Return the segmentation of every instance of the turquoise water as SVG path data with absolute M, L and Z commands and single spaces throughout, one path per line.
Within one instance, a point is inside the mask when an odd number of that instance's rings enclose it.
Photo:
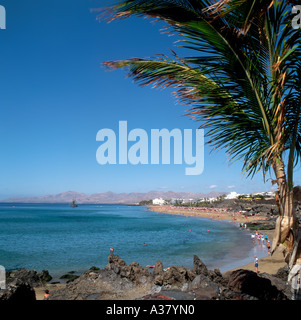
M 183 265 L 187 267 L 192 267 L 194 254 L 198 255 L 210 268 L 220 267 L 225 269 L 229 263 L 239 262 L 253 254 L 252 244 L 248 232 L 240 229 L 232 223 L 200 218 L 171 215 L 147 211 L 146 207 L 114 205 L 80 205 L 76 208 L 72 208 L 65 204 L 0 204 L 0 264 L 8 270 L 23 267 L 40 271 L 44 269 L 55 275 L 73 270 L 80 271 L 86 270 L 92 266 L 105 267 L 109 253 L 110 246 L 114 246 L 115 252 L 128 263 L 136 261 L 142 266 L 154 265 L 157 260 L 161 260 L 165 268 L 171 265 Z

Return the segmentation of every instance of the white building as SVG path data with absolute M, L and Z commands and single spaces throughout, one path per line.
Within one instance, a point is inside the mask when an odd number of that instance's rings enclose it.
M 227 199 L 236 199 L 239 195 L 239 194 L 235 192 L 231 192 L 224 198 Z
M 153 199 L 152 201 L 154 205 L 164 205 L 165 204 L 165 200 L 161 198 L 155 198 L 157 199 Z

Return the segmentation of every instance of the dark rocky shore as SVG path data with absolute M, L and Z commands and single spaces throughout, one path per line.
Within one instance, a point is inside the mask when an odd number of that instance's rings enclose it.
M 286 282 L 287 276 L 286 268 L 281 269 L 274 275 L 263 273 L 258 275 L 254 272 L 242 269 L 222 274 L 219 269 L 209 270 L 203 262 L 195 255 L 193 259 L 193 269 L 188 269 L 182 266 L 172 266 L 164 272 L 162 263 L 158 260 L 153 270 L 141 267 L 136 261 L 128 265 L 117 255 L 109 254 L 108 263 L 104 269 L 92 268 L 84 273 L 78 278 L 66 284 L 65 288 L 50 291 L 49 300 L 168 300 L 291 300 L 290 288 Z M 27 270 L 23 268 L 12 275 L 8 275 L 6 290 L 0 290 L 0 300 L 36 300 L 34 288 L 45 285 L 45 279 L 35 271 Z
M 226 209 L 233 212 L 241 212 L 244 216 L 249 217 L 264 217 L 267 219 L 263 221 L 261 220 L 246 223 L 248 228 L 256 230 L 271 230 L 275 229 L 276 220 L 279 214 L 275 199 L 263 200 L 256 200 L 250 201 L 235 199 L 224 200 L 219 202 L 215 202 L 213 206 L 215 208 L 221 208 Z M 301 204 L 300 201 L 296 208 L 296 215 L 299 220 L 299 223 L 301 223 Z

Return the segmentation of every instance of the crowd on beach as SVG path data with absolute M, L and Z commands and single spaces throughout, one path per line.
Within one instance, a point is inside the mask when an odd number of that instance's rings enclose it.
M 253 245 L 258 245 L 262 247 L 266 247 L 268 251 L 268 255 L 271 256 L 271 242 L 269 239 L 268 235 L 266 234 L 261 233 L 256 230 L 255 232 L 251 233 L 251 239 L 253 243 Z M 259 261 L 257 256 L 254 256 L 254 265 L 256 272 L 257 274 L 258 272 L 258 267 Z M 243 228 L 247 228 L 246 224 L 240 223 L 240 227 Z
M 263 246 L 264 245 L 266 246 L 268 250 L 268 253 L 270 256 L 271 252 L 270 253 L 271 246 L 270 241 L 267 234 L 263 234 L 256 231 L 256 232 L 251 234 L 251 238 L 253 242 L 254 245 L 256 241 L 256 239 L 258 244 Z
M 193 216 L 207 217 L 211 219 L 224 220 L 233 221 L 238 223 L 242 221 L 246 222 L 254 220 L 264 220 L 268 217 L 258 216 L 255 213 L 254 216 L 249 216 L 245 215 L 245 212 L 241 211 L 233 211 L 226 208 L 196 207 L 179 206 L 169 205 L 158 206 L 150 207 L 149 210 L 167 213 L 186 215 Z

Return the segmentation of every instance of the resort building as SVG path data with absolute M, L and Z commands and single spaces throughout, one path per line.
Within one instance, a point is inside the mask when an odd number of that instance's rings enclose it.
M 152 200 L 154 206 L 155 205 L 164 205 L 165 204 L 165 200 L 161 198 L 157 198 Z
M 234 199 L 238 198 L 239 194 L 234 191 L 235 192 L 231 192 L 224 198 L 227 199 Z

